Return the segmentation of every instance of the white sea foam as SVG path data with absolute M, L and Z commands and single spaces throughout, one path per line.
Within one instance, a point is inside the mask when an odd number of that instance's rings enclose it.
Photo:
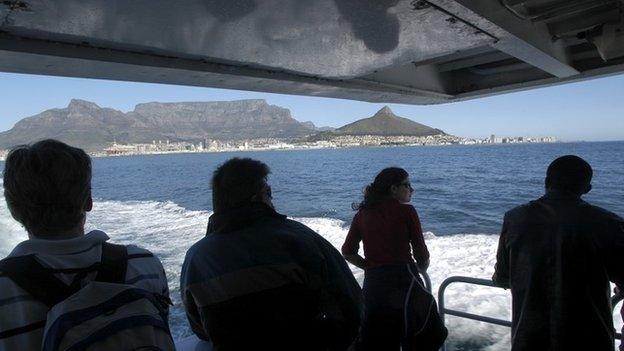
M 7 256 L 16 245 L 27 238 L 27 234 L 23 227 L 17 222 L 11 216 L 6 203 L 1 186 L 2 182 L 0 180 L 0 258 Z
M 133 243 L 152 251 L 162 261 L 168 279 L 171 298 L 174 304 L 170 314 L 170 322 L 175 339 L 180 339 L 191 334 L 181 302 L 179 286 L 180 271 L 186 252 L 191 245 L 202 238 L 205 234 L 206 226 L 210 213 L 205 211 L 193 211 L 187 210 L 171 202 L 159 202 L 149 201 L 133 202 L 99 201 L 94 203 L 93 211 L 88 215 L 87 228 L 104 230 L 110 237 L 113 242 L 127 244 Z
M 177 340 L 191 334 L 180 302 L 179 289 L 179 272 L 187 249 L 204 235 L 207 221 L 211 212 L 187 210 L 171 202 L 142 201 L 138 202 L 96 201 L 93 210 L 88 216 L 87 229 L 101 229 L 108 233 L 115 243 L 135 243 L 152 251 L 162 260 L 168 277 L 172 298 L 175 304 L 171 314 L 172 331 Z M 429 270 L 435 297 L 441 281 L 450 276 L 459 275 L 489 279 L 492 275 L 498 236 L 483 234 L 466 234 L 439 237 L 427 232 L 425 239 L 432 256 Z M 447 289 L 446 296 L 447 307 L 479 314 L 506 319 L 510 319 L 510 297 L 508 292 L 501 289 L 460 284 L 454 284 Z M 450 332 L 449 341 L 449 351 L 460 347 L 464 349 L 509 350 L 509 329 L 479 322 L 447 316 L 446 321 Z M 0 257 L 5 257 L 17 243 L 27 237 L 19 224 L 11 218 L 3 198 L 0 194 Z M 348 224 L 341 220 L 329 218 L 294 218 L 318 232 L 339 249 L 348 231 Z M 352 266 L 353 272 L 359 282 L 363 281 L 363 272 Z M 617 327 L 621 328 L 622 324 L 619 313 L 615 313 Z

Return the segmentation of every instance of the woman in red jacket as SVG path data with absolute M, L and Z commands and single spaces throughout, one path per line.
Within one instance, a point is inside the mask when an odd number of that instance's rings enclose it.
M 412 313 L 407 313 L 416 284 L 423 286 L 417 271 L 425 272 L 429 264 L 429 253 L 424 240 L 418 215 L 414 207 L 409 204 L 413 191 L 408 174 L 404 169 L 393 167 L 382 170 L 375 178 L 374 182 L 366 187 L 363 202 L 352 207 L 358 211 L 354 218 L 342 249 L 342 253 L 346 260 L 365 271 L 363 290 L 365 312 L 361 330 L 361 347 L 366 350 L 408 350 L 414 350 L 413 339 L 405 335 L 413 335 L 414 331 L 410 329 L 410 320 Z M 364 258 L 358 254 L 360 240 L 364 244 Z

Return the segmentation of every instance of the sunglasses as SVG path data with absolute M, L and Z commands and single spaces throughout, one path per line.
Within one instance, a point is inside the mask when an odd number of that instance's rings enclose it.
M 414 190 L 411 185 L 411 183 L 407 182 L 403 182 L 405 183 L 400 183 L 399 186 L 401 186 L 405 187 L 411 191 L 415 191 Z

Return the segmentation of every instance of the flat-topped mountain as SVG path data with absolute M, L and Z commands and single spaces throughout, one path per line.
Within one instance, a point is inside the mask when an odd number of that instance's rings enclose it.
M 336 129 L 335 127 L 331 127 L 327 126 L 318 127 L 311 121 L 305 121 L 307 122 L 302 122 L 303 125 L 312 130 L 319 132 L 328 131 L 332 131 Z
M 46 138 L 54 138 L 88 150 L 100 150 L 114 141 L 121 143 L 150 143 L 154 140 L 189 141 L 198 141 L 205 138 L 227 140 L 234 140 L 260 138 L 296 138 L 314 133 L 315 129 L 292 118 L 289 109 L 267 104 L 265 100 L 253 100 L 167 103 L 151 102 L 137 105 L 133 111 L 126 113 L 108 108 L 103 108 L 91 102 L 75 99 L 65 108 L 48 110 L 20 121 L 10 130 L 0 133 L 0 148 L 6 148 Z
M 367 135 L 390 136 L 418 136 L 441 135 L 447 134 L 441 130 L 430 127 L 396 115 L 392 111 L 387 105 L 381 109 L 372 117 L 361 119 L 357 121 L 336 129 L 333 133 L 341 135 Z

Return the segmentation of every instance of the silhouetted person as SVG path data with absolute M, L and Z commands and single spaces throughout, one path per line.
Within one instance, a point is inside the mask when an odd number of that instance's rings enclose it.
M 624 281 L 624 222 L 619 216 L 583 201 L 580 197 L 591 190 L 592 168 L 587 162 L 577 156 L 569 155 L 555 159 L 548 168 L 545 183 L 546 194 L 540 198 L 506 212 L 500 238 L 493 281 L 500 286 L 511 289 L 513 302 L 512 311 L 512 350 L 614 350 L 614 332 L 610 298 L 610 281 L 621 285 Z
M 181 272 L 181 294 L 192 329 L 198 337 L 211 342 L 216 350 L 345 350 L 356 337 L 359 326 L 361 309 L 361 291 L 346 263 L 334 247 L 313 230 L 276 212 L 273 207 L 271 189 L 266 180 L 269 170 L 268 166 L 256 160 L 234 158 L 217 167 L 212 180 L 214 214 L 209 219 L 207 235 L 188 250 Z
M 409 204 L 413 192 L 408 173 L 402 168 L 391 167 L 382 170 L 365 190 L 364 200 L 353 208 L 359 210 L 354 217 L 345 242 L 342 247 L 342 253 L 346 260 L 365 271 L 363 291 L 364 301 L 364 319 L 362 323 L 360 347 L 365 350 L 437 350 L 446 337 L 445 328 L 428 329 L 432 324 L 426 325 L 428 321 L 432 322 L 437 316 L 429 316 L 430 311 L 436 312 L 433 299 L 425 290 L 418 271 L 425 272 L 429 264 L 429 253 L 424 240 L 419 217 L 414 207 Z M 358 254 L 359 242 L 363 242 L 364 258 Z
M 32 144 L 17 147 L 10 151 L 6 159 L 3 177 L 4 195 L 11 215 L 24 226 L 28 234 L 28 239 L 18 244 L 0 265 L 0 350 L 41 350 L 47 314 L 51 307 L 93 281 L 103 277 L 114 278 L 115 283 L 132 285 L 160 299 L 168 300 L 169 293 L 164 270 L 159 260 L 148 251 L 135 246 L 112 245 L 106 242 L 110 239 L 104 232 L 95 230 L 85 234 L 84 229 L 87 212 L 92 211 L 91 180 L 91 160 L 84 151 L 55 140 L 45 140 Z M 79 312 L 73 319 L 63 319 L 63 328 L 72 332 L 74 337 L 80 337 L 80 332 L 68 327 L 85 313 Z M 94 330 L 83 327 L 84 339 L 93 334 L 101 335 L 102 329 Z M 109 327 L 117 328 L 120 324 L 111 325 L 114 310 L 107 313 Z M 145 307 L 135 306 L 133 312 L 136 316 L 145 311 Z M 138 335 L 145 336 L 139 332 L 124 346 L 131 348 Z M 89 309 L 91 300 L 83 297 L 82 303 Z M 91 317 L 100 317 L 99 312 L 108 312 L 100 308 Z M 103 274 L 102 267 L 114 269 Z M 115 330 L 108 329 L 108 336 L 115 334 Z M 10 273 L 12 267 L 17 267 L 17 272 Z M 121 333 L 126 329 L 115 329 Z

